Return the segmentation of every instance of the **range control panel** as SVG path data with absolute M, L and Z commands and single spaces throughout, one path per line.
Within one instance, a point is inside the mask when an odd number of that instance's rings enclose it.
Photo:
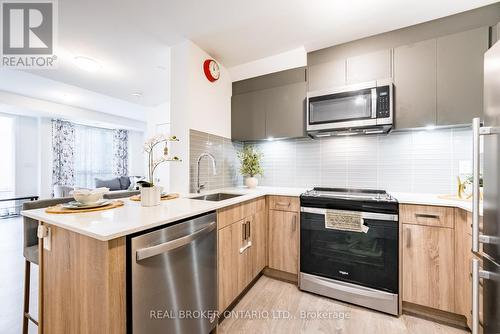
M 390 117 L 391 102 L 390 93 L 390 86 L 383 86 L 381 87 L 377 87 L 377 118 L 383 118 Z

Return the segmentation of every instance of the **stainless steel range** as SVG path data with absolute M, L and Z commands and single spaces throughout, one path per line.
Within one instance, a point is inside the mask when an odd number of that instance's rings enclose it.
M 301 195 L 300 254 L 300 289 L 395 315 L 399 314 L 399 274 L 399 245 L 398 201 L 384 191 L 377 190 L 344 189 L 336 188 L 315 188 Z

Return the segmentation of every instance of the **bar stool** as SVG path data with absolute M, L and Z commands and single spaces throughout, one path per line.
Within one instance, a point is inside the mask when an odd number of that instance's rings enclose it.
M 23 250 L 23 254 L 25 258 L 24 290 L 23 328 L 23 334 L 28 334 L 28 321 L 31 321 L 38 326 L 38 321 L 33 318 L 29 313 L 30 293 L 30 280 L 31 264 L 39 265 L 39 253 L 37 232 L 38 226 L 38 221 L 27 217 L 23 217 L 24 243 Z M 56 205 L 62 203 L 66 203 L 72 201 L 73 197 L 66 197 L 64 198 L 32 201 L 23 203 L 23 210 L 27 210 L 43 208 Z

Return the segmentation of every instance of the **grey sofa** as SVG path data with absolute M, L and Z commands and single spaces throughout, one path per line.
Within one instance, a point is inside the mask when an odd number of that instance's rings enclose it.
M 126 176 L 122 176 L 120 177 L 114 177 L 109 179 L 105 179 L 95 178 L 95 187 L 97 188 L 104 187 L 109 188 L 110 191 L 119 191 L 128 190 L 131 185 L 130 177 Z

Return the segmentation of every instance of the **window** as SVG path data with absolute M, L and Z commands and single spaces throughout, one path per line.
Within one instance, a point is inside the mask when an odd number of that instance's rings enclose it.
M 0 155 L 2 159 L 2 163 L 0 165 L 0 196 L 10 196 L 14 191 L 15 180 L 14 165 L 15 161 L 14 148 L 14 119 L 10 117 L 0 117 Z
M 76 182 L 75 186 L 86 188 L 95 188 L 95 178 L 100 178 L 104 179 L 113 177 L 113 131 L 108 129 L 99 128 L 81 125 L 75 125 L 75 176 Z

